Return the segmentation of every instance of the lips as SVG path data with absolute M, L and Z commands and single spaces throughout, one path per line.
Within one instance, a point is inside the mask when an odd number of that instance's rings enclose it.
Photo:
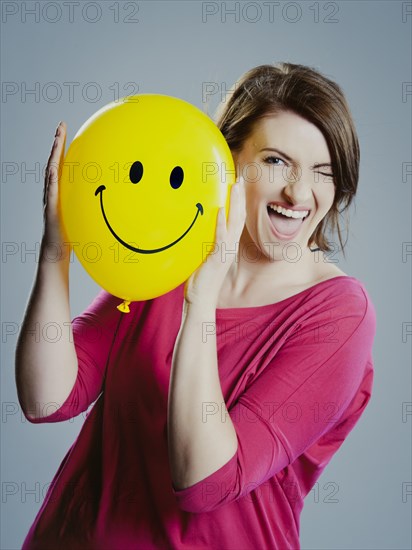
M 272 233 L 273 233 L 276 238 L 283 240 L 290 240 L 294 238 L 299 232 L 308 215 L 304 219 L 298 218 L 287 217 L 282 214 L 276 212 L 268 206 L 267 208 L 267 212 Z

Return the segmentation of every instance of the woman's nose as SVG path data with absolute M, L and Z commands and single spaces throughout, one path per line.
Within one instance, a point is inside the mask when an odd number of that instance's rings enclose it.
M 308 177 L 302 176 L 302 174 L 294 175 L 293 177 L 289 177 L 287 183 L 284 188 L 283 192 L 286 197 L 291 203 L 296 204 L 301 204 L 303 205 L 309 201 L 311 196 L 312 188 Z

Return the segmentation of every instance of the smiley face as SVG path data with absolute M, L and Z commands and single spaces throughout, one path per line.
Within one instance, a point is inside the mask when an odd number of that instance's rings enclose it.
M 126 248 L 134 252 L 145 254 L 157 253 L 167 249 L 180 241 L 190 230 L 196 221 L 199 214 L 203 215 L 203 207 L 201 203 L 196 203 L 196 213 L 192 222 L 183 234 L 172 242 L 164 246 L 154 249 L 144 249 L 133 246 L 125 241 L 119 236 L 117 234 L 110 224 L 104 211 L 103 198 L 103 191 L 107 188 L 103 185 L 101 185 L 95 190 L 95 195 L 100 197 L 100 203 L 102 214 L 108 228 L 115 238 L 119 242 Z M 181 166 L 175 166 L 172 170 L 170 176 L 170 184 L 173 189 L 177 189 L 182 185 L 184 178 L 184 172 Z M 134 184 L 139 183 L 143 175 L 143 164 L 139 161 L 135 161 L 130 168 L 129 180 Z
M 173 97 L 155 94 L 143 94 L 125 97 L 102 108 L 83 124 L 71 143 L 64 160 L 59 187 L 59 201 L 64 231 L 82 265 L 98 284 L 112 294 L 128 301 L 152 299 L 175 288 L 185 281 L 199 266 L 213 247 L 218 209 L 224 205 L 228 214 L 230 185 L 236 180 L 232 155 L 222 135 L 210 118 L 189 103 Z

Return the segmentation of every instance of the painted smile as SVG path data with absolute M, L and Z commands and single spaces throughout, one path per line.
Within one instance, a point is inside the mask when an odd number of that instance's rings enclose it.
M 185 232 L 181 236 L 171 243 L 167 245 L 160 248 L 154 249 L 143 249 L 134 247 L 129 244 L 120 238 L 115 232 L 112 228 L 106 216 L 103 205 L 103 192 L 106 188 L 103 184 L 97 188 L 95 192 L 95 196 L 100 195 L 100 203 L 101 209 L 106 225 L 117 241 L 130 250 L 136 252 L 143 254 L 150 254 L 160 252 L 169 248 L 173 246 L 181 240 L 190 230 L 196 221 L 199 214 L 203 215 L 203 208 L 200 202 L 196 204 L 197 211 L 195 216 L 192 222 Z

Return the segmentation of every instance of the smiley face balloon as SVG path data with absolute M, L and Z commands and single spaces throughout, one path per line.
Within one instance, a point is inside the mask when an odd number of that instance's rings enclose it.
M 157 297 L 179 286 L 199 267 L 213 247 L 218 209 L 224 206 L 228 216 L 230 186 L 235 182 L 235 168 L 230 150 L 222 134 L 210 118 L 195 107 L 181 99 L 159 94 L 141 94 L 122 98 L 103 107 L 85 122 L 75 136 L 64 158 L 59 187 L 59 205 L 65 237 L 86 271 L 105 290 L 124 301 L 117 308 L 125 312 L 129 311 L 128 303 Z

